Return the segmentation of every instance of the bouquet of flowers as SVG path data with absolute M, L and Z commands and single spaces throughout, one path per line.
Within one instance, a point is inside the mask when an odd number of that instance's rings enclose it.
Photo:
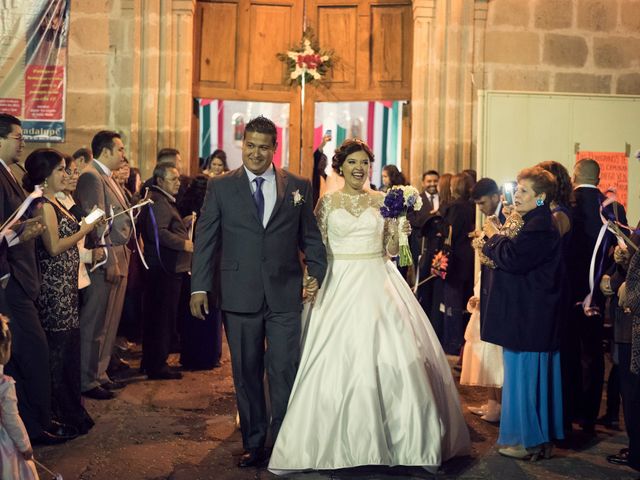
M 399 258 L 399 266 L 409 266 L 413 264 L 413 260 L 411 254 L 407 235 L 403 233 L 403 225 L 407 221 L 406 216 L 408 212 L 421 210 L 422 206 L 422 200 L 417 189 L 412 186 L 394 186 L 385 194 L 384 203 L 380 210 L 383 217 L 398 220 L 399 242 L 400 247 Z

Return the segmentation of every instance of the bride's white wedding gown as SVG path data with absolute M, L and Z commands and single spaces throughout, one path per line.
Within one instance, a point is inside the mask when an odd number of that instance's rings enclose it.
M 318 218 L 329 256 L 329 269 L 309 318 L 299 368 L 289 402 L 287 412 L 272 453 L 268 470 L 282 475 L 292 471 L 335 469 L 365 465 L 396 465 L 419 466 L 433 470 L 450 457 L 469 453 L 470 439 L 462 414 L 457 391 L 447 360 L 428 319 L 394 264 L 384 256 L 385 222 L 378 210 L 383 198 L 380 194 L 349 195 L 335 191 L 321 198 Z

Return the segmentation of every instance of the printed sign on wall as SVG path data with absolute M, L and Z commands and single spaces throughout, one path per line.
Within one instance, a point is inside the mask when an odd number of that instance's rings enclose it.
M 12 114 L 23 121 L 23 135 L 27 141 L 50 142 L 63 142 L 65 134 L 65 97 L 67 62 L 67 43 L 69 24 L 69 0 L 1 0 L 2 8 L 0 12 L 0 87 L 0 112 Z

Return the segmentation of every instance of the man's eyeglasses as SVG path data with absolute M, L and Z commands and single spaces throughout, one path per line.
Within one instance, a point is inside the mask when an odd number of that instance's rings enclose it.
M 23 142 L 25 141 L 25 137 L 22 135 L 17 136 L 7 135 L 7 138 L 11 138 L 17 140 L 19 142 Z

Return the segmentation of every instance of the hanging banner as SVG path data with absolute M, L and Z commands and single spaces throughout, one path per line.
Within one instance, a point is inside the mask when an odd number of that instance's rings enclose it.
M 617 200 L 621 204 L 626 208 L 627 207 L 628 185 L 628 158 L 624 152 L 603 152 L 581 151 L 576 154 L 576 162 L 585 158 L 596 160 L 600 167 L 600 176 L 599 189 L 606 195 L 608 191 L 615 191 Z
M 65 135 L 65 96 L 67 64 L 67 44 L 69 21 L 69 0 L 0 0 L 0 45 L 0 112 L 14 115 L 22 120 L 24 140 L 39 142 L 63 142 Z

